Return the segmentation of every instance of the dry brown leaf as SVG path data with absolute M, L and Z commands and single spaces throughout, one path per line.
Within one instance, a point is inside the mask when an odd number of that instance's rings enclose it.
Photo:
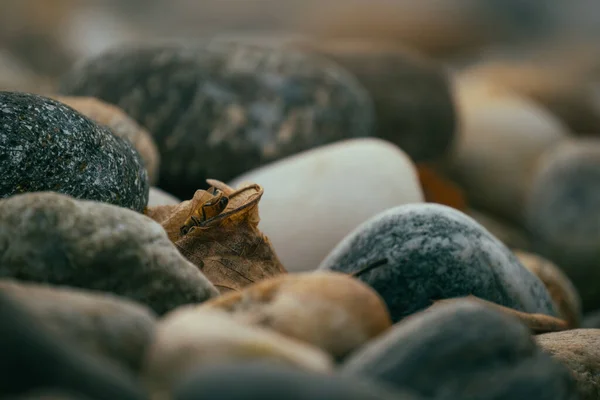
M 221 292 L 238 291 L 248 285 L 286 272 L 274 251 L 269 240 L 258 228 L 259 219 L 258 204 L 263 193 L 263 188 L 255 184 L 248 184 L 236 190 L 219 181 L 206 180 L 212 186 L 208 191 L 198 190 L 192 199 L 175 206 L 160 206 L 147 209 L 146 214 L 161 224 L 180 252 L 200 269 L 205 275 Z M 226 197 L 229 201 L 214 203 L 222 197 Z M 225 209 L 215 207 L 215 205 L 226 205 Z M 192 229 L 181 231 L 184 226 Z
M 501 312 L 516 317 L 531 330 L 533 334 L 538 334 L 561 331 L 569 329 L 567 322 L 558 318 L 542 314 L 521 312 L 471 295 L 464 297 L 471 301 L 476 301 Z M 453 298 L 434 301 L 434 303 L 430 308 L 440 305 L 450 303 L 465 298 Z

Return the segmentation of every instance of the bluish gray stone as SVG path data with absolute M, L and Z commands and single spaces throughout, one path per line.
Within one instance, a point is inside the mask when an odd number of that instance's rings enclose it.
M 256 44 L 222 40 L 209 40 L 194 46 L 178 45 L 159 45 L 113 49 L 79 64 L 63 78 L 60 91 L 66 95 L 92 96 L 117 105 L 151 132 L 159 148 L 161 159 L 158 187 L 186 200 L 209 178 L 218 179 L 225 182 L 249 170 L 298 152 L 346 138 L 370 136 L 374 133 L 374 109 L 369 95 L 353 76 L 335 64 L 325 59 L 278 46 Z
M 342 373 L 352 376 L 363 376 L 412 391 L 428 399 L 443 400 L 467 399 L 474 400 L 577 400 L 575 382 L 567 369 L 537 347 L 527 327 L 513 317 L 470 300 L 457 300 L 450 303 L 437 306 L 408 318 L 365 346 L 350 357 L 342 367 Z
M 53 191 L 70 195 L 76 198 L 105 202 L 142 212 L 148 201 L 149 185 L 147 173 L 140 155 L 129 142 L 112 134 L 107 128 L 98 125 L 69 107 L 57 101 L 36 95 L 16 92 L 0 92 L 0 198 L 27 192 Z
M 374 217 L 357 228 L 349 235 L 328 255 L 318 269 L 357 274 L 359 279 L 372 286 L 384 299 L 395 322 L 428 306 L 435 300 L 472 295 L 519 311 L 557 316 L 553 303 L 546 288 L 540 280 L 519 263 L 515 255 L 480 225 L 468 216 L 449 207 L 430 203 L 405 205 L 388 210 Z M 361 273 L 364 267 L 377 266 Z
M 418 400 L 418 397 L 403 391 L 391 389 L 384 385 L 380 385 L 363 379 L 349 378 L 337 375 L 331 375 L 319 374 L 302 370 L 287 366 L 264 362 L 248 362 L 239 364 L 223 364 L 200 368 L 184 376 L 179 386 L 175 389 L 174 400 L 193 400 L 203 398 L 209 399 L 250 400 L 282 399 L 291 400 Z
M 162 226 L 146 216 L 130 210 L 101 202 L 78 200 L 68 196 L 51 192 L 39 192 L 17 195 L 0 201 L 0 278 L 11 278 L 23 281 L 69 286 L 89 290 L 113 293 L 145 304 L 161 315 L 179 306 L 190 303 L 200 303 L 218 294 L 217 290 L 195 265 L 184 258 L 170 240 Z
M 534 250 L 557 264 L 566 274 L 576 287 L 581 297 L 584 312 L 589 312 L 600 308 L 600 240 L 600 139 L 580 139 L 563 143 L 548 151 L 541 157 L 536 171 L 532 178 L 532 183 L 526 206 L 526 220 Z

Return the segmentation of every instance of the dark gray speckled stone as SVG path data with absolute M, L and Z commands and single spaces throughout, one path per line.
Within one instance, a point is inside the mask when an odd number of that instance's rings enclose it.
M 581 297 L 584 312 L 600 309 L 600 221 L 600 139 L 581 139 L 560 144 L 547 152 L 541 157 L 537 170 L 533 178 L 526 208 L 527 226 L 531 234 L 533 249 L 538 253 L 555 262 L 566 274 L 576 287 Z
M 0 92 L 0 197 L 8 197 L 16 194 L 28 192 L 53 191 L 70 195 L 76 198 L 100 201 L 142 212 L 148 201 L 149 184 L 146 170 L 138 153 L 128 142 L 115 136 L 108 129 L 98 125 L 69 107 L 54 100 L 31 94 L 12 92 Z
M 160 224 L 143 215 L 133 211 L 100 202 L 77 200 L 65 195 L 48 192 L 17 195 L 0 201 L 0 276 L 26 281 L 68 286 L 117 294 L 147 305 L 157 313 L 162 314 L 184 304 L 202 302 L 218 294 L 217 290 L 197 268 L 179 253 Z
M 250 400 L 283 399 L 288 400 L 416 400 L 420 398 L 404 391 L 394 390 L 367 380 L 334 375 L 319 374 L 298 369 L 288 366 L 258 361 L 234 364 L 222 364 L 199 368 L 184 376 L 181 382 L 174 392 L 174 400 L 193 400 L 203 398 L 209 399 Z
M 483 305 L 467 300 L 460 300 L 453 303 L 442 305 L 410 317 L 365 346 L 348 359 L 342 368 L 342 374 L 372 378 L 402 388 L 406 388 L 428 399 L 445 400 L 465 399 L 474 400 L 577 400 L 575 383 L 567 369 L 537 347 L 527 327 L 512 317 Z
M 190 198 L 197 189 L 203 187 L 206 177 L 227 181 L 249 170 L 298 152 L 346 138 L 370 136 L 374 133 L 374 109 L 369 95 L 351 74 L 324 58 L 277 46 L 214 40 L 193 47 L 170 45 L 114 49 L 80 64 L 63 78 L 60 91 L 66 95 L 92 96 L 117 105 L 151 132 L 160 150 L 161 162 L 159 187 L 181 198 Z
M 460 212 L 445 206 L 434 204 L 411 204 L 397 207 L 383 212 L 367 221 L 350 234 L 328 255 L 318 268 L 346 273 L 353 273 L 380 260 L 387 260 L 386 264 L 360 274 L 359 279 L 372 286 L 385 299 L 394 322 L 429 306 L 435 300 L 473 295 L 498 304 L 525 312 L 557 315 L 550 296 L 542 282 L 519 263 L 515 255 L 473 219 Z

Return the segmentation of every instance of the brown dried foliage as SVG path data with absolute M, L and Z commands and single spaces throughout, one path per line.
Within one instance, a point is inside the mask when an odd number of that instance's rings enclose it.
M 246 185 L 236 190 L 217 180 L 206 180 L 212 187 L 221 191 L 230 199 L 227 206 L 222 212 L 214 216 L 210 216 L 184 236 L 180 230 L 193 214 L 214 197 L 209 191 L 198 190 L 192 199 L 175 205 L 153 207 L 146 210 L 147 215 L 162 225 L 171 240 L 185 257 L 197 266 L 221 292 L 240 291 L 246 286 L 265 279 L 286 273 L 269 240 L 258 228 L 259 219 L 258 204 L 263 193 L 262 187 L 255 184 Z

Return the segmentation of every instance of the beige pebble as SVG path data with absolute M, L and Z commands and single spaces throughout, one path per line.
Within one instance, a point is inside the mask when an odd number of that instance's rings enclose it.
M 557 360 L 561 362 L 570 370 L 576 381 L 579 394 L 581 400 L 596 400 L 600 398 L 600 329 L 578 329 L 561 332 L 556 332 L 540 335 L 536 337 L 537 344 L 545 351 L 549 353 Z
M 248 287 L 242 292 L 232 292 L 206 303 L 201 306 L 226 311 L 239 321 L 272 329 L 282 334 L 311 344 L 322 349 L 337 358 L 343 357 L 380 334 L 391 326 L 391 321 L 386 305 L 377 293 L 367 285 L 345 274 L 328 272 L 316 272 L 312 273 L 290 274 L 263 281 Z
M 327 354 L 318 349 L 269 330 L 244 324 L 236 321 L 224 312 L 202 309 L 197 306 L 184 306 L 167 315 L 158 325 L 155 339 L 147 354 L 143 376 L 144 381 L 152 393 L 157 396 L 169 392 L 182 376 L 193 368 L 206 365 L 254 360 L 263 360 L 290 365 L 304 369 L 319 372 L 329 372 L 333 367 L 333 361 Z

